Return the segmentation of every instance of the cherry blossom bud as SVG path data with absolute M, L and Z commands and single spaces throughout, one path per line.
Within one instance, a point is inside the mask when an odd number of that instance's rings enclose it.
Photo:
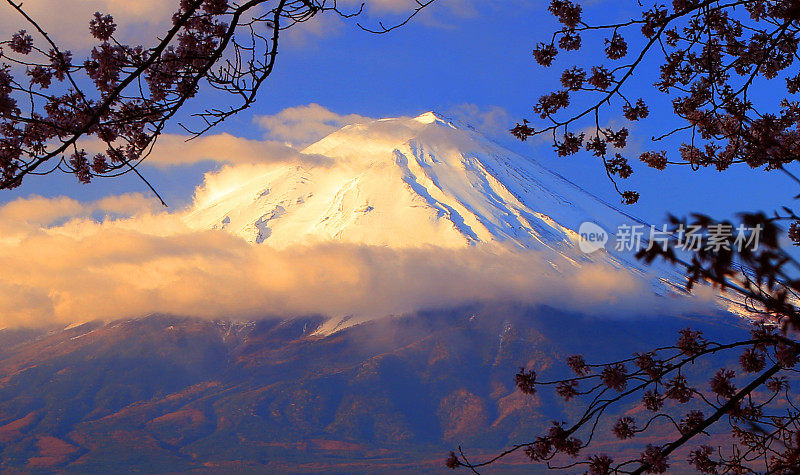
M 91 168 L 94 173 L 101 174 L 107 171 L 108 167 L 106 157 L 104 154 L 96 154 L 93 158 L 92 164 Z
M 640 119 L 645 118 L 649 115 L 649 109 L 644 102 L 643 99 L 638 99 L 634 107 L 626 103 L 623 106 L 623 113 L 626 118 L 632 121 L 636 121 Z
M 574 373 L 579 376 L 584 376 L 589 374 L 590 370 L 584 359 L 582 355 L 572 355 L 567 358 L 567 364 Z
M 578 439 L 574 437 L 570 437 L 568 432 L 563 427 L 563 423 L 559 423 L 554 421 L 548 431 L 547 435 L 550 440 L 555 451 L 574 456 L 578 454 L 583 443 Z
M 559 382 L 556 386 L 556 391 L 558 395 L 562 397 L 567 402 L 578 394 L 578 389 L 579 385 L 577 380 L 568 380 Z
M 704 445 L 690 453 L 688 461 L 701 473 L 708 474 L 716 474 L 719 463 L 714 461 L 710 458 L 714 452 L 713 447 Z
M 52 77 L 52 73 L 47 69 L 41 66 L 36 66 L 33 68 L 28 70 L 27 73 L 30 77 L 31 84 L 36 84 L 45 89 L 49 87 L 51 83 Z
M 549 11 L 557 18 L 559 22 L 569 28 L 575 28 L 580 23 L 581 19 L 582 8 L 580 4 L 575 4 L 569 0 L 553 0 L 548 8 Z
M 687 381 L 685 377 L 680 375 L 677 375 L 666 383 L 666 397 L 675 400 L 680 403 L 685 403 L 692 399 L 693 395 L 693 390 L 687 385 Z
M 633 173 L 633 169 L 628 163 L 626 159 L 617 153 L 614 158 L 608 160 L 606 166 L 607 170 L 610 174 L 619 176 L 621 178 L 625 179 L 629 177 Z
M 627 369 L 622 363 L 617 363 L 612 365 L 607 365 L 603 370 L 601 374 L 601 380 L 607 387 L 621 392 L 627 387 Z
M 766 384 L 767 389 L 773 392 L 779 392 L 784 390 L 788 388 L 788 382 L 787 378 L 783 377 L 774 377 L 769 380 Z
M 592 67 L 592 74 L 587 81 L 591 85 L 598 89 L 602 90 L 606 90 L 610 87 L 614 80 L 613 75 L 610 71 L 601 66 Z
M 535 112 L 539 114 L 541 118 L 545 118 L 555 113 L 559 110 L 568 106 L 569 106 L 569 94 L 567 90 L 563 90 L 548 94 L 540 97 L 537 103 L 533 108 Z
M 554 143 L 554 147 L 559 157 L 572 155 L 578 152 L 583 144 L 584 134 L 576 135 L 572 133 L 566 133 L 563 137 L 563 141 Z
M 523 368 L 520 368 L 520 371 L 516 374 L 515 381 L 516 385 L 523 393 L 532 395 L 536 393 L 536 387 L 535 389 L 536 379 L 536 375 L 535 371 L 531 370 L 527 371 Z
M 693 410 L 688 413 L 681 421 L 679 425 L 680 432 L 684 434 L 688 433 L 700 426 L 705 420 L 705 417 L 701 411 Z
M 91 176 L 89 163 L 86 157 L 86 153 L 83 149 L 70 155 L 69 164 L 73 169 L 73 172 L 81 183 L 88 184 L 91 180 Z
M 651 379 L 656 380 L 660 379 L 662 362 L 655 360 L 652 353 L 648 352 L 649 353 L 636 353 L 634 362 L 637 367 L 648 375 Z
M 659 411 L 663 406 L 663 397 L 656 391 L 650 390 L 645 393 L 642 400 L 645 408 L 653 412 Z
M 797 364 L 798 360 L 798 347 L 794 345 L 790 346 L 784 344 L 780 344 L 775 352 L 775 356 L 778 362 L 785 368 L 793 368 Z
M 719 396 L 726 398 L 730 398 L 735 394 L 736 390 L 735 386 L 732 381 L 735 376 L 735 372 L 731 370 L 719 369 L 715 374 L 710 381 L 710 386 L 712 391 Z
M 634 419 L 630 417 L 626 416 L 618 419 L 614 425 L 612 430 L 616 437 L 621 440 L 629 439 L 635 436 L 636 427 Z
M 758 372 L 764 369 L 766 364 L 766 357 L 763 353 L 753 348 L 747 348 L 741 355 L 739 360 L 741 366 L 744 371 L 749 373 Z
M 628 47 L 626 42 L 622 36 L 615 31 L 611 39 L 605 39 L 606 46 L 605 50 L 607 58 L 614 60 L 619 59 L 623 57 L 627 54 Z
M 551 65 L 557 55 L 558 51 L 553 45 L 549 44 L 539 43 L 533 51 L 533 55 L 536 62 L 541 65 L 547 67 Z
M 461 464 L 458 458 L 455 454 L 455 453 L 451 451 L 445 463 L 446 467 L 451 468 L 449 469 L 454 469 L 460 466 Z
M 595 136 L 588 140 L 585 145 L 586 150 L 592 152 L 594 156 L 600 157 L 606 155 L 607 151 L 607 146 L 606 142 L 602 138 Z
M 639 193 L 635 191 L 627 190 L 622 193 L 622 202 L 625 204 L 630 205 L 634 204 L 638 201 L 640 197 Z
M 652 168 L 660 170 L 664 170 L 667 164 L 666 151 L 656 152 L 650 151 L 641 154 L 639 158 L 641 161 L 645 163 Z
M 680 336 L 676 343 L 676 347 L 681 350 L 681 353 L 687 356 L 695 356 L 701 352 L 705 348 L 707 344 L 706 340 L 702 336 L 702 332 L 687 328 L 679 331 Z
M 580 49 L 582 44 L 582 40 L 581 35 L 575 32 L 568 32 L 559 38 L 559 47 L 567 51 L 574 51 Z
M 117 25 L 115 24 L 111 15 L 103 15 L 98 12 L 94 12 L 94 18 L 89 22 L 91 34 L 96 38 L 102 41 L 106 41 L 111 38 L 116 29 Z
M 586 79 L 586 73 L 583 69 L 576 67 L 563 71 L 561 78 L 561 84 L 567 89 L 572 91 L 576 91 L 581 89 Z
M 645 451 L 641 456 L 641 462 L 647 464 L 648 468 L 645 471 L 645 473 L 665 473 L 669 467 L 667 456 L 663 452 L 662 448 L 654 445 L 648 445 Z
M 71 66 L 72 54 L 69 50 L 58 52 L 52 49 L 51 49 L 48 55 L 51 63 L 50 66 L 53 72 L 53 75 L 60 81 L 64 79 Z
M 613 459 L 605 454 L 595 455 L 589 458 L 589 475 L 607 475 L 611 474 L 611 464 L 613 463 Z
M 33 40 L 31 36 L 26 33 L 26 30 L 20 30 L 20 31 L 12 35 L 12 38 L 9 44 L 10 49 L 15 52 L 21 54 L 27 54 L 31 52 L 33 47 Z
M 552 449 L 552 444 L 548 438 L 538 436 L 536 440 L 525 448 L 525 454 L 533 461 L 540 461 L 548 457 Z

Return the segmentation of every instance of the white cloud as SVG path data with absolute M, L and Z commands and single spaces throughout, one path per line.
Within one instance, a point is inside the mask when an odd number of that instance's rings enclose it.
M 504 108 L 497 106 L 490 106 L 483 108 L 474 104 L 469 103 L 465 103 L 456 106 L 447 111 L 448 114 L 461 121 L 471 125 L 481 132 L 491 135 L 508 135 L 508 131 L 514 126 L 514 122 L 509 113 Z
M 80 202 L 74 199 L 66 197 L 46 198 L 34 195 L 27 198 L 19 198 L 0 207 L 0 238 L 18 237 L 26 233 L 51 226 L 63 220 L 78 218 L 85 218 L 96 215 L 132 216 L 155 210 L 158 202 L 139 193 L 130 193 L 111 196 L 91 202 Z
M 285 31 L 280 42 L 284 46 L 289 46 L 293 48 L 301 48 L 313 45 L 315 41 L 340 34 L 345 26 L 346 26 L 342 18 L 334 14 L 326 14 L 316 16 L 310 20 L 300 23 Z
M 253 245 L 223 230 L 192 230 L 183 223 L 184 211 L 165 211 L 140 195 L 122 195 L 84 204 L 68 198 L 47 199 L 38 197 L 15 201 L 0 207 L 0 263 L 0 326 L 36 325 L 134 317 L 154 311 L 211 318 L 257 318 L 269 315 L 291 316 L 317 314 L 363 318 L 385 316 L 419 309 L 495 299 L 544 304 L 599 315 L 636 314 L 640 308 L 667 308 L 676 304 L 653 296 L 643 281 L 626 271 L 590 263 L 578 268 L 555 254 L 536 252 L 511 252 L 488 245 L 449 249 L 433 246 L 403 249 L 340 243 L 288 247 L 280 250 L 264 245 Z M 262 165 L 238 164 L 208 175 L 197 196 L 230 186 L 223 178 L 249 173 Z M 99 220 L 97 214 L 110 216 Z
M 152 154 L 146 159 L 146 163 L 153 166 L 164 167 L 179 165 L 186 165 L 209 160 L 222 163 L 235 164 L 284 163 L 312 163 L 318 165 L 331 160 L 324 157 L 304 154 L 280 142 L 265 140 L 255 140 L 237 137 L 227 133 L 202 136 L 188 141 L 188 136 L 169 134 L 160 137 Z
M 337 316 L 376 317 L 427 308 L 491 299 L 537 302 L 597 314 L 617 313 L 626 308 L 630 312 L 642 304 L 644 287 L 627 272 L 600 267 L 589 267 L 566 274 L 556 273 L 539 253 L 516 255 L 481 247 L 458 250 L 437 248 L 417 249 L 391 249 L 386 247 L 330 244 L 276 250 L 267 246 L 255 246 L 222 231 L 190 232 L 168 216 L 160 215 L 131 221 L 96 223 L 75 220 L 63 229 L 32 233 L 18 243 L 0 249 L 4 267 L 0 288 L 24 297 L 24 305 L 0 295 L 0 326 L 64 323 L 94 319 L 110 319 L 140 316 L 154 311 L 213 318 L 256 318 L 267 315 L 291 316 L 313 314 Z M 161 237 L 143 226 L 167 226 L 177 232 Z
M 225 164 L 255 164 L 288 163 L 326 165 L 332 161 L 327 157 L 303 153 L 282 142 L 267 140 L 257 140 L 234 136 L 226 132 L 195 137 L 177 134 L 164 134 L 159 136 L 152 152 L 143 163 L 162 169 L 175 166 L 190 165 L 201 162 L 210 161 Z M 79 143 L 90 154 L 103 152 L 107 145 L 98 140 L 92 139 Z
M 22 5 L 26 13 L 36 21 L 59 43 L 65 45 L 65 49 L 79 50 L 91 47 L 96 41 L 89 32 L 89 22 L 95 12 L 112 14 L 118 26 L 118 37 L 122 40 L 149 45 L 155 41 L 155 36 L 163 33 L 170 27 L 171 15 L 177 10 L 178 0 L 25 0 Z M 20 14 L 4 1 L 0 6 L 0 32 L 7 36 L 20 29 L 25 29 L 33 34 L 33 29 Z
M 266 130 L 266 135 L 270 138 L 287 142 L 298 148 L 310 144 L 347 125 L 366 122 L 374 119 L 356 114 L 340 115 L 318 104 L 313 103 L 308 105 L 288 108 L 274 115 L 268 115 L 256 116 L 255 120 L 258 125 Z

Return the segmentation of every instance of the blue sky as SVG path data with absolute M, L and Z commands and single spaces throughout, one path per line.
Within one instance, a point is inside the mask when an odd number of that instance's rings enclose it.
M 455 113 L 481 125 L 480 113 L 495 110 L 495 121 L 485 132 L 520 154 L 534 158 L 588 190 L 612 202 L 620 202 L 599 164 L 586 154 L 565 159 L 556 157 L 546 139 L 519 143 L 504 131 L 522 117 L 533 118 L 531 107 L 539 96 L 557 87 L 559 73 L 568 62 L 557 63 L 552 69 L 539 68 L 529 54 L 535 43 L 548 38 L 555 24 L 546 12 L 544 1 L 470 2 L 463 0 L 435 4 L 427 13 L 410 24 L 387 35 L 375 35 L 359 30 L 354 23 L 328 18 L 304 28 L 304 34 L 290 34 L 281 50 L 276 71 L 265 85 L 256 106 L 222 125 L 218 131 L 253 139 L 265 138 L 265 131 L 254 122 L 255 116 L 275 114 L 286 108 L 317 103 L 337 113 L 377 117 L 415 115 L 428 110 Z M 636 174 L 621 187 L 638 190 L 643 195 L 640 203 L 625 210 L 656 223 L 668 212 L 682 214 L 696 210 L 725 218 L 740 210 L 770 210 L 782 205 L 790 205 L 797 190 L 786 177 L 740 167 L 722 174 L 707 169 L 696 173 L 686 168 L 655 172 L 638 165 Z M 110 194 L 146 190 L 134 176 L 102 180 L 83 187 L 68 176 L 32 177 L 18 190 L 2 192 L 2 202 L 33 194 L 48 196 L 66 195 L 80 199 L 93 199 Z M 202 173 L 217 166 L 210 162 L 162 170 L 145 166 L 142 170 L 173 207 L 187 203 L 195 186 L 201 182 Z M 672 120 L 670 110 L 658 105 L 659 96 L 643 81 L 634 85 L 641 96 L 654 101 L 658 118 L 632 128 L 634 149 L 645 148 L 655 125 Z M 585 6 L 587 15 L 608 19 L 626 18 L 636 11 L 622 9 L 622 2 L 594 2 Z M 189 107 L 184 118 L 199 106 L 218 99 L 203 95 Z M 379 17 L 391 17 L 391 13 L 379 11 L 360 20 L 369 24 Z M 598 54 L 597 45 L 589 45 L 582 58 Z M 464 114 L 468 104 L 472 114 Z M 611 114 L 607 120 L 620 120 Z M 171 132 L 180 131 L 174 123 Z

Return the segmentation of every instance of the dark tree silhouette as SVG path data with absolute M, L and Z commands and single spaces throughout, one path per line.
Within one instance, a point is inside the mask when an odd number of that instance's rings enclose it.
M 193 127 L 185 127 L 190 134 L 199 135 L 253 104 L 261 87 L 275 67 L 280 37 L 284 31 L 323 13 L 334 14 L 349 18 L 359 15 L 363 8 L 349 12 L 339 9 L 336 0 L 252 0 L 237 2 L 226 0 L 181 0 L 169 29 L 150 47 L 122 44 L 114 36 L 117 26 L 111 16 L 98 13 L 89 21 L 87 30 L 98 42 L 83 61 L 73 57 L 73 53 L 57 43 L 26 11 L 22 3 L 14 0 L 4 0 L 18 15 L 23 28 L 4 41 L 0 41 L 0 189 L 18 187 L 26 175 L 43 174 L 58 170 L 74 173 L 80 182 L 87 183 L 95 176 L 112 176 L 131 171 L 138 174 L 136 167 L 148 155 L 165 126 L 203 86 L 229 94 L 230 104 L 222 108 L 211 108 L 193 115 L 198 123 Z M 384 33 L 403 25 L 436 0 L 416 1 L 416 6 L 405 19 L 392 26 L 358 27 L 376 33 Z M 81 145 L 87 139 L 99 141 L 106 151 L 90 157 Z
M 670 217 L 672 241 L 638 251 L 637 257 L 648 263 L 661 258 L 685 271 L 687 289 L 709 284 L 739 300 L 755 322 L 750 339 L 713 343 L 691 328 L 681 331 L 675 344 L 603 364 L 589 364 L 578 354 L 566 360 L 574 375 L 556 381 L 540 381 L 534 371 L 522 368 L 516 376 L 517 388 L 528 395 L 551 385 L 562 399 L 585 408 L 573 423 L 555 422 L 545 433 L 484 461 L 469 460 L 462 451 L 451 453 L 446 465 L 476 470 L 520 450 L 533 461 L 552 467 L 597 474 L 618 473 L 663 473 L 675 464 L 675 451 L 681 449 L 689 454 L 684 461 L 700 473 L 800 473 L 800 410 L 792 390 L 797 388 L 796 367 L 800 353 L 798 300 L 800 264 L 781 244 L 780 222 L 789 222 L 789 240 L 800 245 L 800 218 L 786 206 L 774 214 L 744 213 L 739 216 L 743 229 L 760 230 L 760 244 L 755 247 L 737 247 L 728 239 L 721 245 L 709 246 L 711 228 L 735 229 L 734 223 L 697 214 L 689 220 Z M 695 169 L 712 166 L 722 172 L 737 164 L 779 171 L 795 178 L 783 167 L 800 159 L 800 104 L 791 98 L 800 91 L 798 44 L 800 37 L 800 0 L 677 0 L 652 6 L 633 19 L 612 24 L 594 25 L 584 21 L 582 7 L 569 0 L 552 0 L 548 8 L 562 26 L 548 42 L 538 44 L 533 52 L 534 60 L 548 68 L 560 54 L 583 48 L 585 37 L 602 38 L 607 64 L 572 65 L 561 74 L 562 89 L 542 96 L 533 107 L 544 124 L 538 127 L 525 119 L 510 131 L 520 139 L 549 134 L 559 157 L 587 151 L 598 158 L 625 203 L 637 202 L 638 192 L 620 190 L 616 183 L 635 172 L 625 153 L 629 129 L 602 127 L 602 117 L 619 113 L 629 121 L 647 120 L 651 111 L 643 98 L 629 97 L 632 83 L 647 80 L 671 101 L 673 113 L 682 123 L 652 138 L 653 149 L 640 154 L 639 160 L 660 171 L 671 165 L 687 165 Z M 608 430 L 615 438 L 639 445 L 639 455 L 627 457 L 595 449 L 599 430 Z M 690 252 L 680 251 L 688 229 L 702 229 L 702 245 Z M 768 88 L 772 100 L 779 91 L 786 94 L 777 107 L 755 94 L 757 88 Z M 670 427 L 672 435 L 667 443 L 653 443 L 654 428 L 661 434 Z M 643 409 L 647 416 L 607 418 L 633 408 Z M 730 435 L 726 444 L 711 436 L 722 430 Z M 659 72 L 648 76 L 647 62 L 657 62 Z M 660 142 L 678 149 L 668 153 L 655 146 Z M 721 368 L 720 361 L 738 361 Z

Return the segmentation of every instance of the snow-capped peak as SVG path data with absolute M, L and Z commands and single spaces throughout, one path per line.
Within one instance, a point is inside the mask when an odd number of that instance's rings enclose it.
M 447 119 L 433 111 L 428 111 L 414 118 L 418 122 L 425 124 L 430 124 L 438 121 L 441 122 L 446 122 Z
M 535 162 L 503 148 L 472 129 L 434 112 L 427 112 L 413 118 L 393 118 L 346 126 L 306 148 L 304 153 L 329 157 L 324 163 L 276 164 L 266 168 L 261 174 L 244 178 L 211 199 L 197 202 L 185 220 L 193 228 L 218 228 L 237 234 L 254 243 L 278 247 L 328 241 L 337 241 L 397 247 L 437 246 L 454 248 L 483 243 L 494 243 L 516 249 L 530 249 L 574 247 L 578 226 L 584 221 L 593 221 L 610 226 L 629 221 L 628 217 Z

